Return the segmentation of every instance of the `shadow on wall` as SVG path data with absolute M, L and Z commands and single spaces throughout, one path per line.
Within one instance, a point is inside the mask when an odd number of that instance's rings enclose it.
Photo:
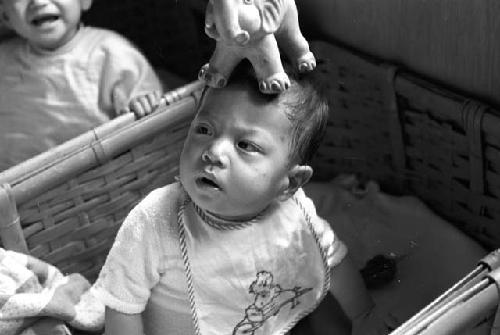
M 303 27 L 309 38 L 316 38 L 320 37 L 341 42 L 356 49 L 387 60 L 402 64 L 410 70 L 455 89 L 474 96 L 496 106 L 500 106 L 500 45 L 498 41 L 500 34 L 500 2 L 495 0 L 447 0 L 435 1 L 415 0 L 411 1 L 397 0 L 296 0 L 300 12 Z
M 86 24 L 99 27 L 104 27 L 119 32 L 138 46 L 155 67 L 163 68 L 189 80 L 196 78 L 198 70 L 207 60 L 212 48 L 211 42 L 204 37 L 203 26 L 203 21 L 186 1 L 170 0 L 98 0 L 93 3 L 92 7 L 85 15 L 83 19 Z

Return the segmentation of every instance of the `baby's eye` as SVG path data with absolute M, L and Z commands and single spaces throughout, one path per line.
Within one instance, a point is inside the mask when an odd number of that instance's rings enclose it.
M 211 132 L 209 127 L 205 125 L 201 124 L 197 125 L 196 125 L 194 129 L 196 134 L 209 135 Z
M 248 141 L 246 141 L 242 140 L 237 143 L 238 148 L 245 151 L 250 152 L 258 152 L 259 150 L 259 148 L 254 144 Z

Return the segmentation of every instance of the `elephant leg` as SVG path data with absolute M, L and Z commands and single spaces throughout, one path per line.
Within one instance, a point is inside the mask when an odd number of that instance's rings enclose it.
M 286 90 L 290 87 L 290 81 L 284 70 L 281 60 L 277 42 L 274 35 L 270 34 L 265 36 L 262 40 L 253 45 L 247 49 L 247 57 L 252 64 L 259 82 L 259 88 L 261 92 L 268 94 L 275 94 L 280 93 Z
M 223 45 L 217 42 L 215 50 L 208 64 L 203 65 L 198 74 L 198 78 L 206 82 L 209 87 L 220 88 L 226 86 L 229 77 L 234 68 L 243 58 L 235 49 L 226 45 Z
M 309 48 L 309 44 L 302 34 L 299 26 L 297 9 L 294 5 L 287 13 L 284 18 L 280 30 L 275 35 L 281 48 L 288 58 L 300 72 L 313 71 L 316 66 L 316 60 Z

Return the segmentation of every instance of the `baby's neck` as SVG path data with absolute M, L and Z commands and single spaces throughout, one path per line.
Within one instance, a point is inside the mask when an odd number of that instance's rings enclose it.
M 200 218 L 206 223 L 211 226 L 221 230 L 243 228 L 250 225 L 255 222 L 259 221 L 268 211 L 269 207 L 255 214 L 232 216 L 222 216 L 203 209 L 198 206 L 193 202 L 193 205 L 198 216 Z
M 259 216 L 260 216 L 263 211 L 253 214 L 245 214 L 234 216 L 226 216 L 213 213 L 209 211 L 204 211 L 208 214 L 212 216 L 217 219 L 230 222 L 247 222 L 253 220 Z
M 33 52 L 40 54 L 50 54 L 65 50 L 67 46 L 69 46 L 76 37 L 82 26 L 80 23 L 68 36 L 66 36 L 63 38 L 54 45 L 50 47 L 46 47 L 34 44 L 28 41 L 29 46 Z

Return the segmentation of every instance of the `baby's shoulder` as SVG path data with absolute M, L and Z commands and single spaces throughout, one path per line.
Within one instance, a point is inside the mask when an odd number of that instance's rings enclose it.
M 183 192 L 182 188 L 178 182 L 175 182 L 162 187 L 157 188 L 152 191 L 143 198 L 138 205 L 139 208 L 146 213 L 151 218 L 160 220 L 167 219 L 171 217 L 176 217 L 179 205 L 182 198 Z
M 148 194 L 131 209 L 123 223 L 120 229 L 120 234 L 121 238 L 126 240 L 137 239 L 151 238 L 153 236 L 162 236 L 169 233 L 175 229 L 177 220 L 177 206 L 180 193 L 176 184 L 171 184 L 166 186 L 155 189 Z
M 293 199 L 296 205 L 299 207 L 307 221 L 311 222 L 310 223 L 310 228 L 318 235 L 322 235 L 326 234 L 328 235 L 333 233 L 332 229 L 329 223 L 317 214 L 316 207 L 312 199 L 308 197 L 301 187 L 294 195 Z
M 118 52 L 123 49 L 134 48 L 132 44 L 127 38 L 120 34 L 114 31 L 108 29 L 97 27 L 84 26 L 80 29 L 82 29 L 83 40 L 87 41 L 85 44 L 93 45 L 102 49 L 105 49 L 111 52 Z
M 312 199 L 308 197 L 302 188 L 299 188 L 295 193 L 292 198 L 293 202 L 300 207 L 302 211 L 303 211 L 308 215 L 313 217 L 316 216 L 316 207 Z

